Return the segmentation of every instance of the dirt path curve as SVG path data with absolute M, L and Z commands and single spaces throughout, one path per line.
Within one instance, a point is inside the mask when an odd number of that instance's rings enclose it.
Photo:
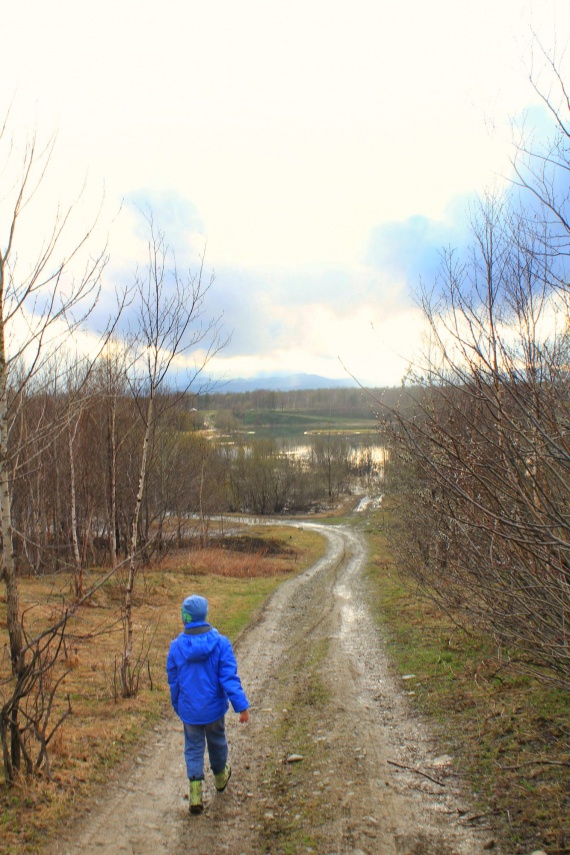
M 201 816 L 189 816 L 180 724 L 173 716 L 157 729 L 134 763 L 130 778 L 112 782 L 86 816 L 45 853 L 132 853 L 136 855 L 189 852 L 243 855 L 313 852 L 329 855 L 373 853 L 391 855 L 474 855 L 492 847 L 491 831 L 478 827 L 445 756 L 440 756 L 422 722 L 408 710 L 407 683 L 391 678 L 383 645 L 366 604 L 366 583 L 362 573 L 366 552 L 364 537 L 353 528 L 314 525 L 328 539 L 327 555 L 301 575 L 284 583 L 275 593 L 256 624 L 242 636 L 236 648 L 241 676 L 252 706 L 249 726 L 239 725 L 233 712 L 227 718 L 233 776 L 225 794 L 215 794 L 210 773 L 206 781 L 206 809 Z M 293 753 L 304 758 L 291 762 Z

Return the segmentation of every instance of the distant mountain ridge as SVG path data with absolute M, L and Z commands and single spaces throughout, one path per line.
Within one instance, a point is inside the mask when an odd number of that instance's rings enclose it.
M 346 388 L 357 387 L 355 381 L 350 378 L 342 379 L 333 379 L 313 374 L 298 373 L 284 376 L 259 376 L 251 378 L 240 378 L 226 379 L 220 382 L 217 391 L 224 391 L 236 393 L 247 392 L 258 390 L 281 391 L 293 391 L 319 389 Z

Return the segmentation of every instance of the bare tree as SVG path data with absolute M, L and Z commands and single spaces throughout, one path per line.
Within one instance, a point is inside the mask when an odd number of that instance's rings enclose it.
M 542 266 L 541 274 L 553 288 L 568 291 L 567 261 L 570 248 L 570 183 L 568 179 L 570 172 L 570 93 L 559 66 L 564 56 L 553 50 L 547 50 L 535 35 L 533 45 L 533 56 L 529 73 L 529 82 L 542 101 L 552 121 L 552 131 L 546 140 L 541 140 L 524 124 L 514 126 L 514 144 L 515 154 L 512 160 L 515 176 L 514 186 L 519 188 L 528 214 L 529 227 L 534 233 L 539 223 L 542 238 L 541 253 L 537 257 Z
M 566 510 L 570 462 L 566 412 L 570 395 L 564 329 L 558 335 L 549 315 L 559 299 L 544 276 L 543 231 L 533 237 L 527 223 L 501 200 L 490 198 L 483 203 L 473 224 L 474 251 L 466 263 L 458 263 L 453 254 L 444 253 L 442 276 L 432 292 L 423 295 L 423 308 L 430 327 L 432 348 L 418 375 L 415 407 L 411 413 L 392 412 L 391 440 L 396 461 L 403 461 L 414 477 L 407 494 L 406 527 L 399 534 L 404 559 L 425 590 L 462 622 L 475 622 L 491 631 L 503 649 L 518 665 L 566 686 L 570 685 L 570 529 Z
M 105 495 L 106 501 L 106 519 L 111 567 L 117 567 L 120 536 L 119 531 L 119 504 L 118 491 L 119 487 L 118 460 L 121 448 L 133 429 L 130 419 L 125 420 L 126 398 L 128 386 L 127 373 L 131 357 L 128 350 L 116 337 L 111 337 L 95 370 L 95 393 L 100 403 L 98 410 L 99 428 L 102 435 L 102 444 L 105 450 L 104 457 L 101 461 L 101 471 L 106 473 Z
M 2 563 L 1 576 L 5 586 L 7 602 L 7 620 L 12 668 L 16 681 L 20 680 L 25 668 L 14 549 L 11 500 L 16 461 L 8 439 L 26 388 L 32 379 L 41 377 L 57 351 L 84 322 L 98 299 L 101 274 L 106 261 L 106 248 L 92 256 L 87 248 L 98 218 L 65 248 L 77 203 L 58 209 L 51 224 L 40 236 L 34 253 L 25 232 L 24 225 L 33 208 L 51 159 L 53 140 L 41 149 L 33 135 L 20 149 L 9 136 L 8 117 L 0 129 L 0 145 L 3 149 L 3 178 L 7 185 L 2 194 L 2 222 L 3 234 L 0 238 L 0 531 L 2 542 Z M 19 768 L 18 707 L 17 701 L 10 714 L 12 768 Z M 45 422 L 41 430 L 50 431 Z
M 137 272 L 135 285 L 138 307 L 138 325 L 131 339 L 131 345 L 137 356 L 137 362 L 129 376 L 132 394 L 136 402 L 143 431 L 134 507 L 131 521 L 129 551 L 129 569 L 124 602 L 125 641 L 121 670 L 122 694 L 129 697 L 136 690 L 137 676 L 133 669 L 133 594 L 139 556 L 139 526 L 153 434 L 166 409 L 180 402 L 190 388 L 197 392 L 195 385 L 209 360 L 226 343 L 220 339 L 220 318 L 204 319 L 206 297 L 213 282 L 213 275 L 204 282 L 203 257 L 198 272 L 181 275 L 177 269 L 175 257 L 167 243 L 164 233 L 159 230 L 150 214 L 146 218 L 149 231 L 147 248 L 148 256 L 146 267 Z M 184 380 L 175 396 L 158 397 L 175 366 L 183 357 L 185 361 Z M 197 361 L 190 365 L 188 358 L 192 354 Z

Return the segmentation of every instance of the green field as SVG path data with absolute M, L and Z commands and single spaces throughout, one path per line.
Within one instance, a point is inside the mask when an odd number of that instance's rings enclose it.
M 308 433 L 320 433 L 340 435 L 369 434 L 374 437 L 376 433 L 376 422 L 372 415 L 369 419 L 333 416 L 329 417 L 309 412 L 297 411 L 264 411 L 248 410 L 243 417 L 243 430 L 254 431 L 257 438 L 290 439 L 299 439 Z

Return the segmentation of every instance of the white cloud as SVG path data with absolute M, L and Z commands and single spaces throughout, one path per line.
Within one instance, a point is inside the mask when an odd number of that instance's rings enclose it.
M 10 4 L 3 17 L 3 93 L 15 96 L 15 126 L 59 131 L 49 189 L 53 197 L 74 195 L 89 174 L 87 197 L 96 209 L 105 187 L 112 254 L 108 291 L 129 276 L 141 254 L 141 237 L 129 211 L 112 223 L 120 199 L 149 200 L 159 210 L 177 254 L 192 263 L 207 244 L 206 265 L 217 270 L 216 299 L 226 310 L 226 326 L 239 328 L 225 362 L 241 375 L 281 365 L 336 376 L 338 354 L 358 376 L 375 363 L 395 383 L 404 360 L 394 355 L 416 332 L 400 271 L 363 269 L 372 236 L 386 236 L 383 225 L 421 216 L 433 221 L 446 217 L 450 200 L 482 189 L 494 173 L 504 175 L 508 168 L 509 118 L 537 99 L 527 84 L 529 21 L 551 47 L 557 34 L 570 32 L 568 3 L 557 0 L 487 0 L 459 4 L 454 0 L 239 0 L 208 1 L 92 0 L 31 0 Z M 354 304 L 347 309 L 346 291 L 324 270 L 346 274 L 347 288 L 354 288 Z M 371 319 L 377 330 L 378 357 L 362 343 Z M 301 308 L 306 319 L 293 317 Z
M 399 385 L 411 360 L 418 351 L 421 341 L 423 321 L 419 311 L 412 307 L 385 312 L 380 303 L 375 305 L 360 305 L 347 312 L 340 313 L 331 306 L 320 304 L 306 306 L 299 310 L 293 322 L 289 318 L 287 327 L 291 332 L 291 344 L 287 347 L 268 348 L 259 356 L 226 356 L 223 352 L 211 362 L 208 371 L 215 376 L 249 377 L 261 373 L 269 374 L 292 373 L 315 373 L 331 378 L 352 375 L 364 385 Z

